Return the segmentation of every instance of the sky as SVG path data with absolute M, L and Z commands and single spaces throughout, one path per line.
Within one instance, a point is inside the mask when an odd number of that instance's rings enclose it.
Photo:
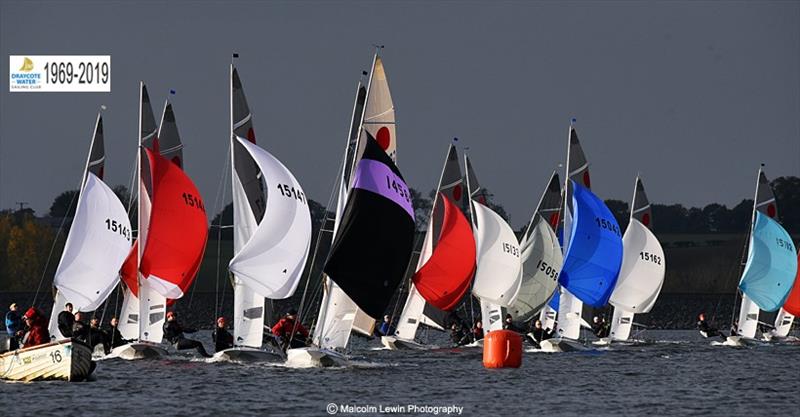
M 0 208 L 10 208 L 21 200 L 43 215 L 60 191 L 78 188 L 98 108 L 105 104 L 106 181 L 112 185 L 131 183 L 137 140 L 138 82 L 147 83 L 157 116 L 170 90 L 184 149 L 185 168 L 199 188 L 210 216 L 223 207 L 219 184 L 231 182 L 225 171 L 229 134 L 229 66 L 232 52 L 240 53 L 237 63 L 253 116 L 259 144 L 281 160 L 294 173 L 310 197 L 324 204 L 329 198 L 346 139 L 356 84 L 362 70 L 369 70 L 374 44 L 386 45 L 382 53 L 397 113 L 398 164 L 410 186 L 426 192 L 435 187 L 452 137 L 467 148 L 480 181 L 508 211 L 515 228 L 527 221 L 551 173 L 565 158 L 569 121 L 573 117 L 592 171 L 592 189 L 603 199 L 630 200 L 636 174 L 641 174 L 651 202 L 701 206 L 715 201 L 731 206 L 753 195 L 759 163 L 765 163 L 768 177 L 800 175 L 800 1 L 438 2 L 74 1 L 0 1 Z M 111 55 L 112 93 L 9 93 L 7 55 L 48 55 Z

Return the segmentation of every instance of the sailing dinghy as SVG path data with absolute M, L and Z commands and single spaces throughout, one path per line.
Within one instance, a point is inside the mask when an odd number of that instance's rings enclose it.
M 120 265 L 124 262 L 131 245 L 131 227 L 125 208 L 114 193 L 103 181 L 105 160 L 102 116 L 98 114 L 87 161 L 82 177 L 82 183 L 79 189 L 78 202 L 62 256 L 54 278 L 55 298 L 49 326 L 52 342 L 47 344 L 18 350 L 0 355 L 0 378 L 25 381 L 57 379 L 71 381 L 86 380 L 94 369 L 91 347 L 63 336 L 59 331 L 57 317 L 65 303 L 72 303 L 76 311 L 94 311 L 102 304 L 116 285 Z
M 234 291 L 234 347 L 216 353 L 213 357 L 239 361 L 274 361 L 283 359 L 283 352 L 279 350 L 264 350 L 262 346 L 264 328 L 265 298 L 280 299 L 291 297 L 294 293 L 304 270 L 310 247 L 312 230 L 310 212 L 303 189 L 293 175 L 279 160 L 257 145 L 250 112 L 237 69 L 231 64 L 231 131 L 234 228 L 234 255 L 229 264 Z
M 773 340 L 776 338 L 779 340 L 787 339 L 793 323 L 796 316 L 800 315 L 800 267 L 798 267 L 798 272 L 793 285 L 792 289 L 783 306 L 779 311 L 775 320 L 774 329 L 766 335 L 768 340 Z M 800 253 L 798 256 L 798 262 L 800 265 Z
M 562 249 L 564 253 L 564 261 L 559 278 L 560 289 L 558 314 L 557 337 L 542 341 L 542 350 L 554 352 L 586 349 L 578 340 L 581 327 L 589 327 L 582 317 L 583 303 L 596 307 L 602 307 L 606 305 L 614 288 L 620 268 L 623 253 L 620 229 L 617 222 L 608 207 L 595 195 L 590 191 L 590 180 L 587 161 L 582 150 L 575 128 L 570 125 L 567 151 L 566 178 L 563 211 L 563 226 L 564 236 Z
M 122 269 L 122 279 L 126 288 L 119 329 L 124 338 L 134 341 L 112 350 L 112 356 L 128 360 L 164 357 L 167 353 L 161 344 L 168 300 L 174 300 L 182 297 L 196 277 L 204 253 L 208 231 L 207 219 L 202 198 L 195 185 L 182 169 L 182 148 L 171 103 L 166 101 L 160 125 L 157 131 L 145 85 L 140 82 L 140 131 L 137 164 L 138 238 Z
M 476 260 L 475 243 L 470 224 L 459 207 L 463 195 L 462 178 L 456 148 L 452 143 L 449 148 L 434 200 L 416 272 L 411 279 L 412 283 L 394 335 L 383 335 L 380 342 L 389 349 L 428 349 L 437 347 L 421 343 L 415 340 L 419 324 L 425 324 L 442 329 L 441 325 L 424 313 L 433 309 L 441 311 L 451 311 L 456 308 L 468 290 L 474 273 Z
M 651 232 L 652 222 L 652 212 L 641 179 L 637 176 L 635 186 L 629 223 L 622 239 L 624 253 L 616 285 L 609 301 L 613 307 L 613 318 L 611 324 L 610 337 L 600 339 L 594 344 L 607 344 L 611 342 L 623 342 L 629 339 L 632 326 L 634 325 L 634 314 L 647 313 L 652 309 L 661 290 L 664 281 L 666 261 L 663 250 L 656 236 Z
M 739 308 L 738 321 L 734 323 L 736 335 L 728 336 L 723 345 L 730 346 L 740 346 L 754 341 L 758 327 L 760 310 L 774 312 L 781 308 L 789 295 L 797 273 L 798 264 L 796 248 L 789 234 L 775 219 L 777 212 L 774 195 L 763 169 L 759 167 L 753 210 L 751 220 L 750 235 L 746 260 L 738 287 L 741 294 L 741 303 Z

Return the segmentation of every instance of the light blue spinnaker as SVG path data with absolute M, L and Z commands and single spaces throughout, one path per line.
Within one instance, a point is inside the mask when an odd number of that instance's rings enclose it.
M 738 287 L 763 310 L 770 312 L 778 310 L 784 303 L 793 285 L 798 265 L 796 250 L 791 238 L 784 228 L 774 220 L 757 210 L 755 222 L 750 242 L 750 249 L 744 272 Z
M 569 181 L 573 191 L 572 195 L 573 219 L 568 245 L 559 281 L 569 292 L 585 303 L 595 307 L 601 307 L 607 304 L 615 286 L 622 260 L 623 250 L 620 227 L 614 217 L 606 205 L 589 190 L 573 181 Z

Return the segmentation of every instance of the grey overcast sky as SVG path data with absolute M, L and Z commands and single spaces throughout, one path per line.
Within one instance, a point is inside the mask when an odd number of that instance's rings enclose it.
M 635 173 L 641 172 L 651 201 L 695 205 L 719 202 L 731 205 L 753 196 L 757 166 L 766 162 L 768 177 L 800 175 L 800 1 L 430 2 L 82 1 L 24 2 L 0 0 L 0 91 L 0 209 L 24 200 L 43 215 L 58 192 L 78 185 L 97 109 L 105 103 L 107 180 L 111 185 L 130 182 L 137 138 L 137 81 L 147 82 L 157 115 L 170 88 L 178 90 L 173 102 L 185 150 L 185 168 L 198 185 L 211 215 L 225 161 L 229 132 L 228 67 L 232 51 L 242 55 L 237 63 L 253 113 L 259 144 L 281 159 L 296 175 L 311 198 L 326 203 L 347 133 L 355 86 L 361 71 L 369 68 L 373 43 L 385 44 L 383 55 L 397 112 L 399 166 L 411 186 L 426 192 L 435 186 L 450 139 L 456 135 L 469 150 L 479 178 L 508 210 L 515 228 L 526 222 L 551 172 L 564 159 L 569 119 L 574 116 L 586 154 L 592 166 L 594 191 L 603 198 L 630 199 Z M 107 54 L 112 55 L 112 93 L 8 93 L 8 55 Z

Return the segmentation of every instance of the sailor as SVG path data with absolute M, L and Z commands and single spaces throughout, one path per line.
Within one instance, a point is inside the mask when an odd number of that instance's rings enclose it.
M 215 345 L 215 351 L 219 352 L 226 349 L 232 348 L 234 345 L 233 340 L 233 336 L 227 331 L 226 326 L 226 321 L 224 317 L 218 317 L 216 321 L 216 325 L 215 329 L 212 333 L 212 339 Z
M 725 337 L 719 330 L 715 328 L 710 326 L 706 320 L 704 313 L 700 313 L 698 316 L 697 328 L 705 338 L 719 336 L 725 339 Z
M 596 337 L 601 338 L 606 338 L 609 334 L 609 327 L 606 322 L 604 318 L 600 319 L 598 316 L 594 316 L 593 319 L 592 330 Z
M 178 323 L 177 317 L 177 313 L 173 311 L 166 312 L 166 320 L 163 326 L 163 337 L 178 350 L 195 349 L 202 357 L 212 357 L 206 351 L 202 343 L 193 339 L 189 339 L 184 336 L 184 333 L 193 333 L 197 331 L 196 329 L 184 328 Z
M 58 328 L 61 333 L 63 337 L 67 338 L 72 337 L 75 320 L 73 313 L 73 305 L 70 303 L 66 303 L 64 311 L 60 312 L 57 318 Z
M 74 320 L 72 330 L 72 337 L 88 345 L 89 343 L 89 328 L 83 320 L 83 314 L 79 311 L 74 313 Z
M 296 321 L 297 312 L 294 308 L 287 312 L 285 316 L 278 321 L 272 328 L 273 335 L 281 339 L 282 349 L 306 347 L 305 341 L 308 336 L 308 332 L 302 324 Z
M 450 332 L 451 340 L 454 346 L 460 346 L 465 345 L 470 343 L 470 335 L 466 332 L 461 324 L 456 321 L 452 321 L 450 328 Z
M 118 318 L 115 316 L 110 319 L 110 326 L 108 330 L 106 330 L 109 340 L 109 344 L 112 349 L 130 342 L 123 338 L 118 328 Z
M 503 328 L 506 330 L 510 330 L 518 333 L 522 333 L 524 331 L 521 329 L 513 323 L 513 318 L 511 314 L 507 314 L 505 317 L 505 322 L 504 320 Z
M 541 320 L 536 320 L 532 329 L 527 335 L 528 339 L 536 346 L 538 346 L 544 340 L 550 339 L 554 332 L 550 329 L 545 329 L 543 328 Z
M 479 318 L 475 323 L 472 329 L 472 336 L 474 341 L 481 340 L 484 338 L 484 332 L 482 326 L 482 322 Z
M 387 336 L 393 333 L 394 333 L 394 329 L 392 325 L 391 324 L 391 316 L 387 315 L 385 315 L 383 319 L 383 321 L 378 329 L 378 332 L 380 336 Z
M 19 348 L 19 343 L 18 339 L 22 330 L 22 320 L 16 303 L 12 303 L 5 317 L 5 324 L 9 342 L 9 350 L 15 350 Z
M 48 343 L 50 339 L 46 321 L 43 314 L 39 310 L 34 307 L 29 308 L 23 316 L 23 320 L 28 329 L 23 339 L 23 348 L 27 348 Z
M 104 330 L 100 328 L 100 320 L 94 316 L 90 321 L 89 334 L 89 345 L 93 348 L 97 345 L 101 343 L 106 354 L 110 353 L 110 342 L 108 333 Z

